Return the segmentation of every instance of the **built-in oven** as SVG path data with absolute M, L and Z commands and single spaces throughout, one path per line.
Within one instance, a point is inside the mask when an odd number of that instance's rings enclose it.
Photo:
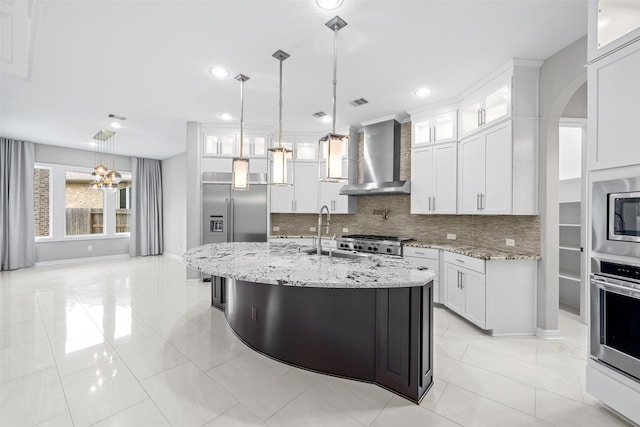
M 592 247 L 594 251 L 603 254 L 613 254 L 627 256 L 640 257 L 640 177 L 594 182 L 592 194 Z
M 598 258 L 592 258 L 591 263 L 592 272 L 590 283 L 590 332 L 590 354 L 592 358 L 640 381 L 640 264 L 634 264 L 615 262 Z

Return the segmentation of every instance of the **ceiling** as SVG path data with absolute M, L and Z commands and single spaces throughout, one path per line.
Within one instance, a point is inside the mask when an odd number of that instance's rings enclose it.
M 333 32 L 323 24 L 337 14 L 349 24 L 338 33 L 337 128 L 393 114 L 405 115 L 408 110 L 453 99 L 511 58 L 545 59 L 586 34 L 587 0 L 504 0 L 500 1 L 416 0 L 347 0 L 335 11 L 322 11 L 313 0 L 223 0 L 193 1 L 33 0 L 29 51 L 30 63 L 24 77 L 0 72 L 0 136 L 93 151 L 90 138 L 99 130 L 110 126 L 109 112 L 126 117 L 114 140 L 117 154 L 163 159 L 185 151 L 186 121 L 239 125 L 240 83 L 232 78 L 240 72 L 251 78 L 245 84 L 244 126 L 265 126 L 276 130 L 278 121 L 278 61 L 270 55 L 280 48 L 292 56 L 284 62 L 283 126 L 285 131 L 328 132 L 331 128 L 310 115 L 320 110 L 331 114 Z M 214 64 L 229 68 L 231 75 L 221 80 L 208 73 Z M 421 85 L 433 89 L 429 98 L 418 98 L 412 93 Z M 371 103 L 355 108 L 348 101 L 364 97 Z M 222 121 L 217 115 L 227 112 L 235 116 L 231 122 Z

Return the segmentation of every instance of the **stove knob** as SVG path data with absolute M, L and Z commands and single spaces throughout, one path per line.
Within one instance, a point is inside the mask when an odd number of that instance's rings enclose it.
M 391 251 L 392 253 L 391 248 L 387 248 L 386 251 L 387 253 L 391 253 Z
M 367 249 L 370 251 L 372 250 L 372 247 L 369 246 Z
M 378 251 L 378 247 L 374 247 L 374 251 Z
M 362 250 L 364 248 L 362 247 L 364 246 L 360 245 L 359 244 L 358 249 Z

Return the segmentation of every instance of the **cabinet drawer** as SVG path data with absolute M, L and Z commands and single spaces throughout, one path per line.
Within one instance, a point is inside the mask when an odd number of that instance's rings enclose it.
M 451 264 L 472 270 L 481 273 L 485 273 L 485 260 L 483 260 L 455 253 L 444 251 L 444 261 Z
M 439 259 L 439 249 L 428 248 L 408 247 L 406 245 L 403 249 L 403 255 L 407 257 L 413 257 L 435 259 Z

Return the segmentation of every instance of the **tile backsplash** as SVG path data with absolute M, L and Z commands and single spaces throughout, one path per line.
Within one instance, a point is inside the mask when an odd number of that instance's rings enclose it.
M 410 215 L 410 195 L 391 195 L 373 196 L 358 196 L 356 214 L 348 215 L 332 215 L 330 222 L 330 235 L 357 234 L 372 234 L 411 237 L 422 243 L 441 244 L 453 244 L 462 246 L 491 247 L 520 254 L 539 255 L 540 224 L 538 216 L 525 216 L 503 215 L 498 216 L 472 215 Z M 317 227 L 317 214 L 271 214 L 271 227 L 279 227 L 279 231 L 270 233 L 274 236 L 305 236 L 314 234 L 309 227 Z M 505 246 L 506 239 L 514 239 L 515 246 Z M 374 214 L 374 211 L 388 211 L 386 220 L 380 213 Z M 456 234 L 456 240 L 447 239 L 448 234 Z M 347 234 L 342 232 L 343 228 L 348 228 Z
M 538 216 L 489 215 L 410 215 L 410 195 L 372 195 L 370 196 L 357 196 L 357 213 L 349 215 L 332 215 L 330 223 L 330 235 L 355 234 L 371 234 L 410 237 L 422 243 L 498 248 L 502 251 L 530 255 L 540 255 L 540 222 Z M 274 236 L 306 236 L 315 234 L 309 228 L 317 226 L 317 214 L 271 214 L 271 227 L 279 227 L 279 231 L 270 233 Z M 411 151 L 411 123 L 407 122 L 401 125 L 401 146 L 400 179 L 410 179 L 411 173 L 410 155 Z M 358 142 L 358 161 L 357 182 L 363 183 L 362 158 L 363 133 L 359 133 Z M 386 220 L 381 214 L 374 214 L 374 211 L 388 211 Z M 506 239 L 514 239 L 515 246 L 506 246 Z M 456 234 L 456 240 L 447 239 L 448 234 Z M 342 228 L 347 228 L 349 232 L 343 233 Z

